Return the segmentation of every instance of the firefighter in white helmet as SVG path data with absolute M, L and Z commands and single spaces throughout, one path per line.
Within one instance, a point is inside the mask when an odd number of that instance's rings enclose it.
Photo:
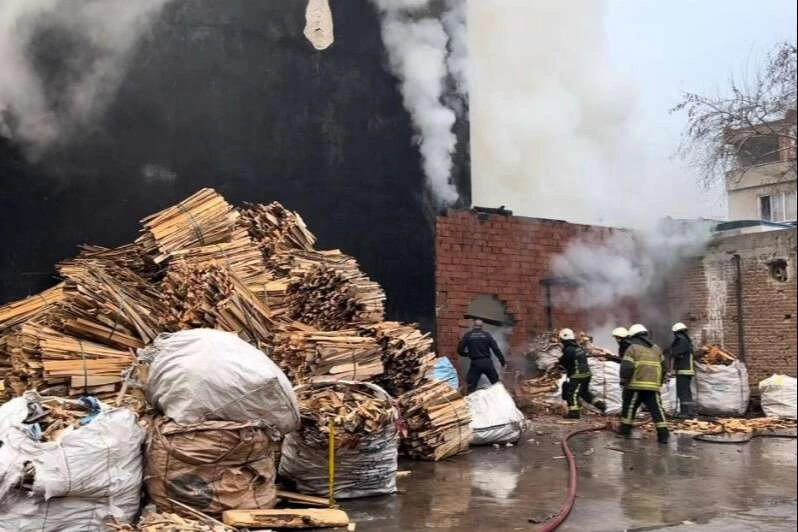
M 565 369 L 568 379 L 563 385 L 562 397 L 566 401 L 568 410 L 566 417 L 571 418 L 579 418 L 581 409 L 580 404 L 581 399 L 593 405 L 603 413 L 607 408 L 604 402 L 595 398 L 589 390 L 589 385 L 592 375 L 587 360 L 587 354 L 583 347 L 578 344 L 573 329 L 565 328 L 560 331 L 558 336 L 563 347 L 563 354 L 558 361 L 559 365 Z
M 684 323 L 678 322 L 673 325 L 672 330 L 674 337 L 669 351 L 674 371 L 676 375 L 676 387 L 680 406 L 678 417 L 689 419 L 694 417 L 694 406 L 691 389 L 691 381 L 695 374 L 694 361 L 694 347 L 688 332 L 688 328 Z
M 611 334 L 618 344 L 618 356 L 622 359 L 627 348 L 628 348 L 629 344 L 628 340 L 629 332 L 625 327 L 616 327 Z
M 666 367 L 662 351 L 649 337 L 647 328 L 639 323 L 629 327 L 629 346 L 626 350 L 620 367 L 620 379 L 623 389 L 622 402 L 621 427 L 619 433 L 624 436 L 630 436 L 634 419 L 641 404 L 645 404 L 656 426 L 657 438 L 660 443 L 667 443 L 669 439 L 669 433 L 666 419 L 660 396 L 660 388 L 664 382 Z

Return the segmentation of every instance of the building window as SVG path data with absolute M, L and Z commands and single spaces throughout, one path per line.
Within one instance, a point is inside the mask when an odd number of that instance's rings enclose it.
M 781 159 L 779 137 L 775 135 L 760 135 L 747 138 L 741 144 L 738 151 L 738 165 L 745 167 L 768 163 L 777 162 Z
M 760 219 L 767 221 L 780 222 L 796 221 L 798 217 L 798 199 L 795 191 L 784 192 L 776 193 L 759 197 L 759 201 Z
M 771 277 L 777 281 L 782 282 L 787 282 L 789 277 L 788 273 L 787 264 L 786 260 L 782 259 L 777 259 L 768 263 L 769 271 Z

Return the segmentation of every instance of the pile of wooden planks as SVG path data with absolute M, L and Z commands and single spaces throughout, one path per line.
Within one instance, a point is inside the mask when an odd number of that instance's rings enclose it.
M 74 396 L 87 392 L 104 398 L 113 397 L 122 381 L 122 372 L 135 361 L 132 351 L 118 348 L 70 336 L 44 325 L 40 320 L 31 320 L 11 332 L 5 339 L 5 351 L 10 361 L 11 369 L 5 376 L 6 383 L 15 395 L 20 395 L 27 389 L 36 389 L 47 395 Z
M 379 284 L 369 279 L 360 269 L 356 260 L 336 250 L 321 251 L 304 251 L 280 252 L 270 258 L 269 265 L 274 279 L 266 287 L 268 305 L 283 310 L 291 318 L 324 330 L 337 330 L 361 324 L 375 323 L 383 320 L 385 295 Z
M 362 327 L 363 333 L 376 339 L 382 350 L 381 357 L 385 372 L 374 380 L 392 395 L 397 396 L 416 388 L 423 382 L 429 370 L 434 364 L 436 356 L 433 350 L 433 341 L 428 333 L 421 333 L 415 324 L 404 324 L 397 322 L 383 322 Z
M 400 396 L 398 401 L 400 411 L 406 423 L 407 435 L 402 441 L 401 449 L 411 458 L 437 461 L 467 450 L 473 435 L 470 425 L 471 420 L 466 400 L 459 393 L 444 382 L 430 381 L 421 386 Z
M 696 419 L 688 420 L 670 421 L 669 425 L 672 430 L 712 435 L 735 434 L 750 434 L 756 432 L 767 432 L 794 431 L 796 427 L 796 421 L 776 418 L 765 418 L 718 418 L 711 421 L 705 421 Z M 644 428 L 651 431 L 655 430 L 653 423 L 645 423 Z
M 129 269 L 141 277 L 149 281 L 157 279 L 162 272 L 163 268 L 152 261 L 152 257 L 146 254 L 140 245 L 135 243 L 130 243 L 114 248 L 107 248 L 102 246 L 90 245 L 86 244 L 79 246 L 80 251 L 76 258 L 82 260 L 96 260 L 112 262 L 121 267 Z
M 184 517 L 174 513 L 159 512 L 149 512 L 144 515 L 136 525 L 121 523 L 115 520 L 105 523 L 109 531 L 122 532 L 234 532 L 238 529 L 226 525 L 213 519 L 198 516 L 197 520 Z
M 724 350 L 717 343 L 712 345 L 704 345 L 699 350 L 698 357 L 700 362 L 711 365 L 730 365 L 738 359 L 733 355 Z
M 141 220 L 143 227 L 141 236 L 135 241 L 146 254 L 150 255 L 155 265 L 166 261 L 172 252 L 188 248 L 230 241 L 239 219 L 240 215 L 226 200 L 213 189 L 204 188 L 184 200 L 157 213 L 151 215 Z
M 380 433 L 389 425 L 394 422 L 394 411 L 389 398 L 366 384 L 360 383 L 325 383 L 296 388 L 302 422 L 302 439 L 308 444 L 318 448 L 325 448 L 329 439 L 329 425 L 331 421 L 335 428 L 335 448 L 352 448 L 365 436 Z
M 316 238 L 307 228 L 300 215 L 287 209 L 277 202 L 273 202 L 267 205 L 261 204 L 246 203 L 239 209 L 240 217 L 240 225 L 245 228 L 259 247 L 264 256 L 268 258 L 281 250 L 313 250 Z
M 64 299 L 63 283 L 60 283 L 55 286 L 42 292 L 17 301 L 14 301 L 0 307 L 0 334 L 5 331 L 19 324 L 24 322 L 37 314 L 50 308 Z
M 179 330 L 203 327 L 220 329 L 238 334 L 243 339 L 259 347 L 271 346 L 273 338 L 273 333 L 289 325 L 280 323 L 268 307 L 250 291 L 238 277 L 226 267 L 216 263 L 191 264 L 184 261 L 172 262 L 161 285 L 161 289 L 167 302 L 169 316 L 165 327 Z
M 514 398 L 519 408 L 526 413 L 532 413 L 545 414 L 558 413 L 562 410 L 564 403 L 559 393 L 559 381 L 561 377 L 560 369 L 554 368 L 540 376 L 522 381 L 514 390 Z
M 384 369 L 382 364 L 380 347 L 373 338 L 360 336 L 356 330 L 326 331 L 305 330 L 279 334 L 275 338 L 271 357 L 295 383 L 316 382 L 334 380 L 351 380 L 368 381 L 383 373 Z

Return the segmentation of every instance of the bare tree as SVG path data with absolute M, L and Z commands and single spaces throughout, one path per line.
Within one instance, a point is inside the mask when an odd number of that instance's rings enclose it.
M 774 161 L 789 161 L 791 169 L 795 173 L 796 119 L 796 44 L 785 42 L 779 44 L 768 54 L 764 63 L 750 79 L 741 82 L 731 78 L 729 92 L 725 95 L 706 96 L 687 92 L 671 112 L 686 112 L 687 122 L 679 152 L 702 169 L 703 185 L 708 187 L 723 178 L 724 173 L 734 168 L 748 167 Z

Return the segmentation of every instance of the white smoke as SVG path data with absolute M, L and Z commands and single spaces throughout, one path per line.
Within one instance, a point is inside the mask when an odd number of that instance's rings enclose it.
M 452 130 L 456 118 L 454 111 L 443 105 L 442 99 L 449 74 L 447 68 L 447 47 L 448 37 L 440 19 L 424 15 L 429 7 L 429 0 L 372 0 L 380 12 L 382 40 L 387 51 L 390 68 L 399 79 L 403 102 L 410 115 L 416 133 L 424 171 L 430 190 L 441 205 L 447 205 L 457 201 L 458 195 L 455 187 L 451 182 L 452 157 L 456 144 L 456 137 Z
M 90 124 L 109 104 L 121 80 L 135 45 L 168 0 L 3 0 L 0 4 L 0 118 L 0 134 L 25 144 L 34 156 L 53 144 L 66 140 L 77 130 Z
M 467 21 L 466 0 L 447 0 L 445 10 L 442 16 L 442 21 L 449 38 L 449 54 L 447 60 L 447 66 L 450 74 L 454 80 L 457 93 L 465 98 L 468 94 L 469 77 L 468 37 L 467 28 Z
M 503 205 L 519 214 L 580 222 L 632 226 L 663 216 L 690 217 L 702 211 L 697 185 L 687 176 L 660 162 L 662 158 L 651 151 L 646 139 L 655 123 L 643 123 L 639 114 L 637 84 L 621 75 L 611 62 L 604 26 L 605 2 L 598 0 L 547 1 L 543 0 L 473 0 L 468 3 L 468 46 L 470 57 L 469 82 L 473 202 L 479 205 Z

